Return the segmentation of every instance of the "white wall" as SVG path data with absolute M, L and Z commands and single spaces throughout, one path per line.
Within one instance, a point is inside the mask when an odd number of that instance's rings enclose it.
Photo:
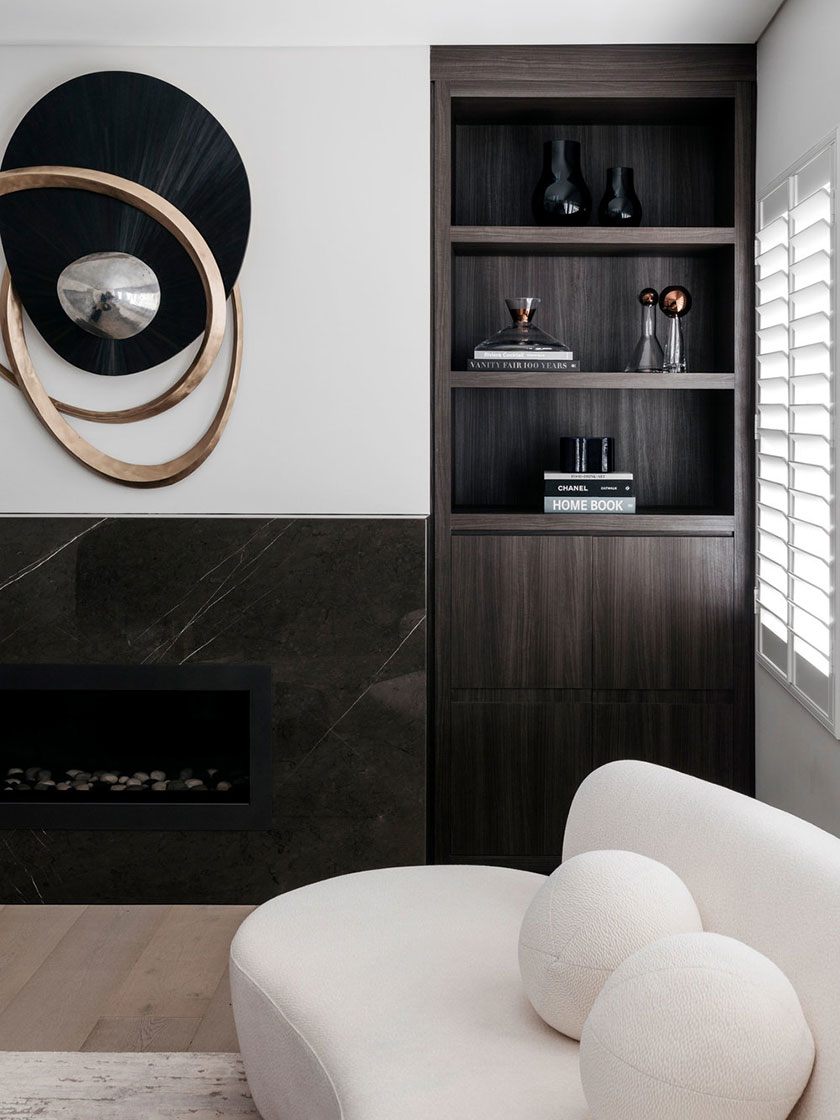
M 194 475 L 171 487 L 139 492 L 99 478 L 74 462 L 41 428 L 16 389 L 0 383 L 0 513 L 423 515 L 429 512 L 429 48 L 109 48 L 81 47 L 0 47 L 0 147 L 4 148 L 19 119 L 41 95 L 69 77 L 99 69 L 131 69 L 177 84 L 207 107 L 231 134 L 250 176 L 253 210 L 250 240 L 240 280 L 245 310 L 244 357 L 239 395 L 219 447 Z M 79 423 L 79 430 L 98 446 L 128 461 L 162 461 L 181 452 L 204 430 L 214 412 L 227 369 L 221 355 L 216 368 L 185 402 L 159 417 L 135 425 L 109 426 Z M 155 370 L 119 378 L 94 377 L 62 362 L 29 327 L 28 337 L 37 369 L 52 395 L 99 408 L 120 408 L 154 396 L 185 369 L 186 354 Z
M 302 4 L 289 0 L 153 0 L 109 5 L 106 19 L 101 6 L 77 0 L 8 0 L 0 5 L 0 43 L 72 43 L 156 45 L 317 45 L 539 44 L 620 42 L 653 43 L 709 43 L 754 42 L 776 9 L 780 0 L 705 0 L 701 3 L 658 5 L 655 18 L 645 18 L 628 9 L 626 0 L 603 0 L 585 6 L 573 0 L 533 0 L 515 12 L 509 0 L 308 0 Z
M 835 0 L 788 0 L 758 43 L 757 187 L 759 191 L 840 123 L 840 71 L 836 49 L 840 38 L 840 4 Z M 757 671 L 756 699 L 757 709 L 756 782 L 758 798 L 810 820 L 828 830 L 840 834 L 840 743 L 762 668 Z

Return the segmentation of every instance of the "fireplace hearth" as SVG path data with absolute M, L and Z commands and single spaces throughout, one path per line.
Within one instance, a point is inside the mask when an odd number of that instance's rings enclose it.
M 119 666 L 49 665 L 0 667 L 0 702 L 4 714 L 0 734 L 0 828 L 250 829 L 271 827 L 271 758 L 270 671 L 266 665 Z

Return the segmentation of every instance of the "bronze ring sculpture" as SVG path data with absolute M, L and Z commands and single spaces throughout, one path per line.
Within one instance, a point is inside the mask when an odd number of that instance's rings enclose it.
M 224 335 L 226 318 L 225 291 L 218 265 L 204 238 L 186 216 L 159 194 L 132 181 L 110 173 L 77 167 L 31 167 L 0 171 L 0 196 L 44 188 L 67 188 L 107 195 L 146 213 L 177 239 L 198 271 L 206 301 L 205 331 L 201 346 L 185 374 L 168 389 L 150 401 L 121 411 L 99 412 L 53 400 L 44 389 L 33 366 L 25 340 L 21 306 L 7 270 L 0 291 L 0 326 L 12 371 L 0 367 L 1 374 L 20 388 L 41 423 L 75 459 L 100 475 L 133 487 L 154 487 L 168 485 L 187 477 L 207 458 L 220 439 L 230 414 L 238 383 L 242 349 L 242 302 L 236 284 L 231 291 L 234 327 L 233 350 L 225 391 L 217 412 L 204 434 L 186 453 L 164 463 L 148 465 L 128 463 L 100 451 L 81 436 L 60 414 L 103 423 L 129 423 L 155 416 L 179 403 L 200 383 L 217 357 Z

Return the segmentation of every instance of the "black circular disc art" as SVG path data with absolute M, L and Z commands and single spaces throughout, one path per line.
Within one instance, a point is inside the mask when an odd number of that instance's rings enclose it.
M 0 196 L 0 238 L 14 285 L 37 330 L 57 353 L 78 368 L 105 375 L 123 375 L 147 369 L 177 354 L 204 330 L 206 300 L 195 268 L 178 241 L 157 222 L 131 206 L 106 196 L 77 190 L 48 188 Z M 162 195 L 192 221 L 207 242 L 219 267 L 227 295 L 236 281 L 246 248 L 250 219 L 250 193 L 245 169 L 233 142 L 217 120 L 193 98 L 165 81 L 132 72 L 106 71 L 74 78 L 48 93 L 26 114 L 11 138 L 2 161 L 2 170 L 35 166 L 71 166 L 107 172 L 132 180 Z M 160 307 L 149 325 L 133 337 L 118 339 L 98 337 L 74 324 L 60 306 L 57 279 L 68 265 L 86 255 L 109 252 L 130 254 L 151 267 L 160 285 Z

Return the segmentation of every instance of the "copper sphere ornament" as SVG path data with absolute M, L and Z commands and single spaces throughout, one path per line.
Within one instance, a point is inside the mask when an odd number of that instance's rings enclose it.
M 672 286 L 663 290 L 659 298 L 659 307 L 668 318 L 681 317 L 690 312 L 692 305 L 692 298 L 688 290 L 680 286 Z

